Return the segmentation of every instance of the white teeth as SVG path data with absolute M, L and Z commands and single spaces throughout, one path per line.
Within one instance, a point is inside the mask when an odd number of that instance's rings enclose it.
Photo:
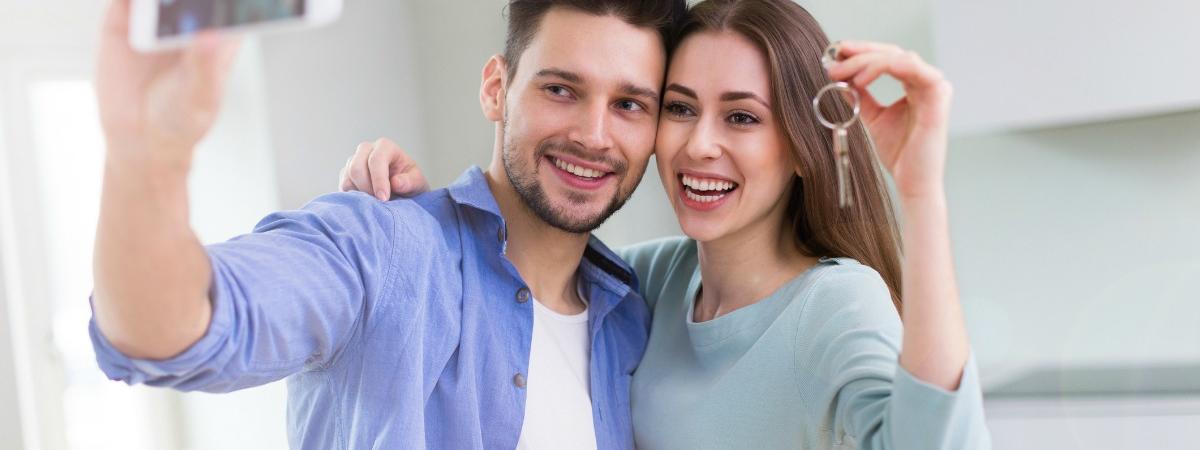
M 689 190 L 685 190 L 685 195 L 691 200 L 703 203 L 713 202 L 722 198 L 728 194 L 721 194 L 709 196 L 696 194 L 695 192 Z
M 570 164 L 555 158 L 551 158 L 556 166 L 563 170 L 580 177 L 589 178 L 597 178 L 603 175 L 603 172 Z
M 728 191 L 734 188 L 734 183 L 726 181 L 711 179 L 703 179 L 697 178 L 687 175 L 683 175 L 682 180 L 684 185 L 692 189 L 702 191 Z

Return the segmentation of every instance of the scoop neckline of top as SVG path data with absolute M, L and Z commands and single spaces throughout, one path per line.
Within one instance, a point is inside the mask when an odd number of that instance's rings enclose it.
M 697 327 L 716 326 L 721 319 L 732 318 L 720 323 L 738 320 L 730 317 L 740 317 L 751 313 L 745 311 L 764 308 L 769 304 L 775 303 L 778 298 L 782 297 L 781 293 L 804 281 L 819 268 L 831 264 L 841 264 L 838 258 L 824 257 L 819 257 L 817 263 L 806 269 L 789 280 L 767 296 L 755 302 L 715 318 L 697 323 L 694 319 L 694 310 L 702 285 L 700 267 L 698 260 L 694 269 L 685 294 L 687 304 L 686 322 L 687 326 Z M 693 241 L 693 249 L 696 242 Z

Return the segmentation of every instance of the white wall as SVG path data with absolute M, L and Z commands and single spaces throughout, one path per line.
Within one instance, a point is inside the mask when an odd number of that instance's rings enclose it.
M 1143 0 L 1133 4 L 1129 2 L 1082 0 L 941 0 L 933 2 L 935 42 L 942 68 L 960 90 L 955 102 L 956 118 L 952 131 L 989 131 L 1029 127 L 1063 126 L 1107 120 L 1134 118 L 1148 114 L 1200 109 L 1200 83 L 1159 82 L 1146 74 L 1168 74 L 1175 80 L 1200 80 L 1200 58 L 1179 56 L 1195 53 L 1194 43 L 1200 42 L 1200 28 L 1195 26 L 1200 10 L 1199 2 L 1172 0 Z
M 1197 292 L 1200 270 L 1200 166 L 1200 111 L 1072 127 L 958 138 L 952 141 L 948 185 L 960 279 L 976 348 L 985 366 L 1044 363 L 1059 364 L 1165 362 L 1200 362 L 1200 296 Z
M 318 195 L 336 190 L 338 173 L 358 143 L 382 136 L 401 136 L 406 146 L 416 152 L 429 148 L 425 143 L 426 123 L 423 96 L 438 94 L 423 88 L 416 72 L 423 62 L 416 58 L 414 46 L 425 43 L 412 29 L 408 2 L 389 0 L 352 0 L 346 2 L 343 17 L 328 28 L 263 38 L 263 66 L 270 135 L 273 147 L 281 205 L 285 208 L 297 208 Z
M 4 273 L 0 270 L 0 406 L 0 448 L 22 445 L 24 441 L 18 399 L 15 360 L 11 330 L 6 312 L 9 310 L 6 296 L 7 288 L 4 278 Z

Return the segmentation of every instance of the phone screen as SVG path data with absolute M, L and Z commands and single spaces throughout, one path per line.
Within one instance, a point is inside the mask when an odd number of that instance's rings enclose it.
M 292 18 L 304 17 L 307 0 L 158 0 L 159 10 L 157 28 L 157 37 L 162 38 L 193 33 L 201 30 L 215 28 L 225 28 Z

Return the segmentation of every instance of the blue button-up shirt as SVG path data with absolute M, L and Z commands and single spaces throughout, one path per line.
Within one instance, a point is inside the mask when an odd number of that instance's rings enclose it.
M 514 265 L 505 257 L 505 222 L 480 168 L 471 168 L 452 186 L 411 199 L 380 202 L 363 193 L 338 193 L 320 197 L 301 210 L 275 213 L 260 221 L 254 232 L 207 248 L 213 268 L 213 320 L 204 337 L 180 355 L 161 361 L 131 359 L 118 352 L 100 333 L 92 319 L 91 334 L 101 368 L 112 379 L 191 391 L 227 392 L 288 377 L 288 441 L 293 448 L 331 449 L 402 448 L 509 449 L 516 447 L 523 420 L 534 307 L 518 292 L 526 287 Z M 591 399 L 598 448 L 633 448 L 629 392 L 631 377 L 646 347 L 650 317 L 631 268 L 593 237 L 577 270 L 589 305 Z

